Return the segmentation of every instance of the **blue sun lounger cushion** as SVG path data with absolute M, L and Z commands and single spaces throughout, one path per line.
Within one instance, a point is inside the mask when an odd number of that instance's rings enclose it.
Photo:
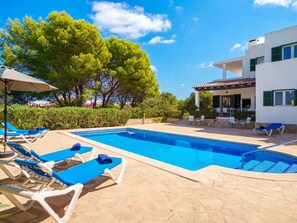
M 81 146 L 81 144 L 79 143 L 77 143 L 73 145 L 71 149 L 71 151 L 76 151 L 80 150 Z
M 43 127 L 39 127 L 35 129 L 39 131 L 48 130 L 48 128 Z
M 39 133 L 39 131 L 35 129 L 33 130 L 29 130 L 28 133 L 31 134 L 35 134 Z
M 101 164 L 107 164 L 112 163 L 112 160 L 108 155 L 104 154 L 99 154 L 98 157 L 98 162 Z
M 256 128 L 254 129 L 256 130 L 264 130 L 266 128 L 264 126 L 260 126 Z

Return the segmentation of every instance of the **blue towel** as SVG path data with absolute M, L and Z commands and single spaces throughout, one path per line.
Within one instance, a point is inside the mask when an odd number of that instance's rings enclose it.
M 112 160 L 108 155 L 104 154 L 99 154 L 98 157 L 98 162 L 101 164 L 107 164 L 112 163 Z
M 77 143 L 73 145 L 71 149 L 71 151 L 76 151 L 80 150 L 81 146 L 81 144 L 79 143 Z
M 34 134 L 38 133 L 38 130 L 29 130 L 28 133 L 30 134 Z
M 47 130 L 47 128 L 43 127 L 40 127 L 36 128 L 36 130 L 43 131 L 43 130 Z

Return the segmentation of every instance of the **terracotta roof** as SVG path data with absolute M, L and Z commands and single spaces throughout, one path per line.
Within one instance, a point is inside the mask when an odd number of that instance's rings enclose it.
M 204 84 L 199 85 L 192 87 L 196 90 L 217 90 L 228 89 L 245 88 L 250 87 L 254 87 L 256 82 L 255 78 L 242 78 L 240 79 L 227 80 L 219 81 L 215 81 Z

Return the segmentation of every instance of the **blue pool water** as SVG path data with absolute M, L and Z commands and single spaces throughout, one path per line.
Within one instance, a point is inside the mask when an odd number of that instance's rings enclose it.
M 73 132 L 73 134 L 105 144 L 127 151 L 167 163 L 189 170 L 195 171 L 210 165 L 216 165 L 236 169 L 240 169 L 259 172 L 282 173 L 292 173 L 297 172 L 297 157 L 266 150 L 261 150 L 244 155 L 244 164 L 242 167 L 242 154 L 252 151 L 257 150 L 257 145 L 230 142 L 194 137 L 165 133 L 129 128 L 121 128 L 123 129 L 104 130 Z

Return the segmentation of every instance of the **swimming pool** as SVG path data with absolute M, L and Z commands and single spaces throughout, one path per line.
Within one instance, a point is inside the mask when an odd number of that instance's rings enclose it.
M 238 143 L 209 139 L 166 133 L 130 128 L 122 128 L 120 129 L 88 131 L 71 132 L 73 134 L 127 151 L 134 153 L 160 161 L 180 167 L 188 170 L 195 171 L 210 165 L 216 165 L 236 169 L 260 172 L 281 173 L 292 173 L 297 172 L 297 157 L 292 156 L 276 152 L 265 150 L 259 150 L 257 145 Z

